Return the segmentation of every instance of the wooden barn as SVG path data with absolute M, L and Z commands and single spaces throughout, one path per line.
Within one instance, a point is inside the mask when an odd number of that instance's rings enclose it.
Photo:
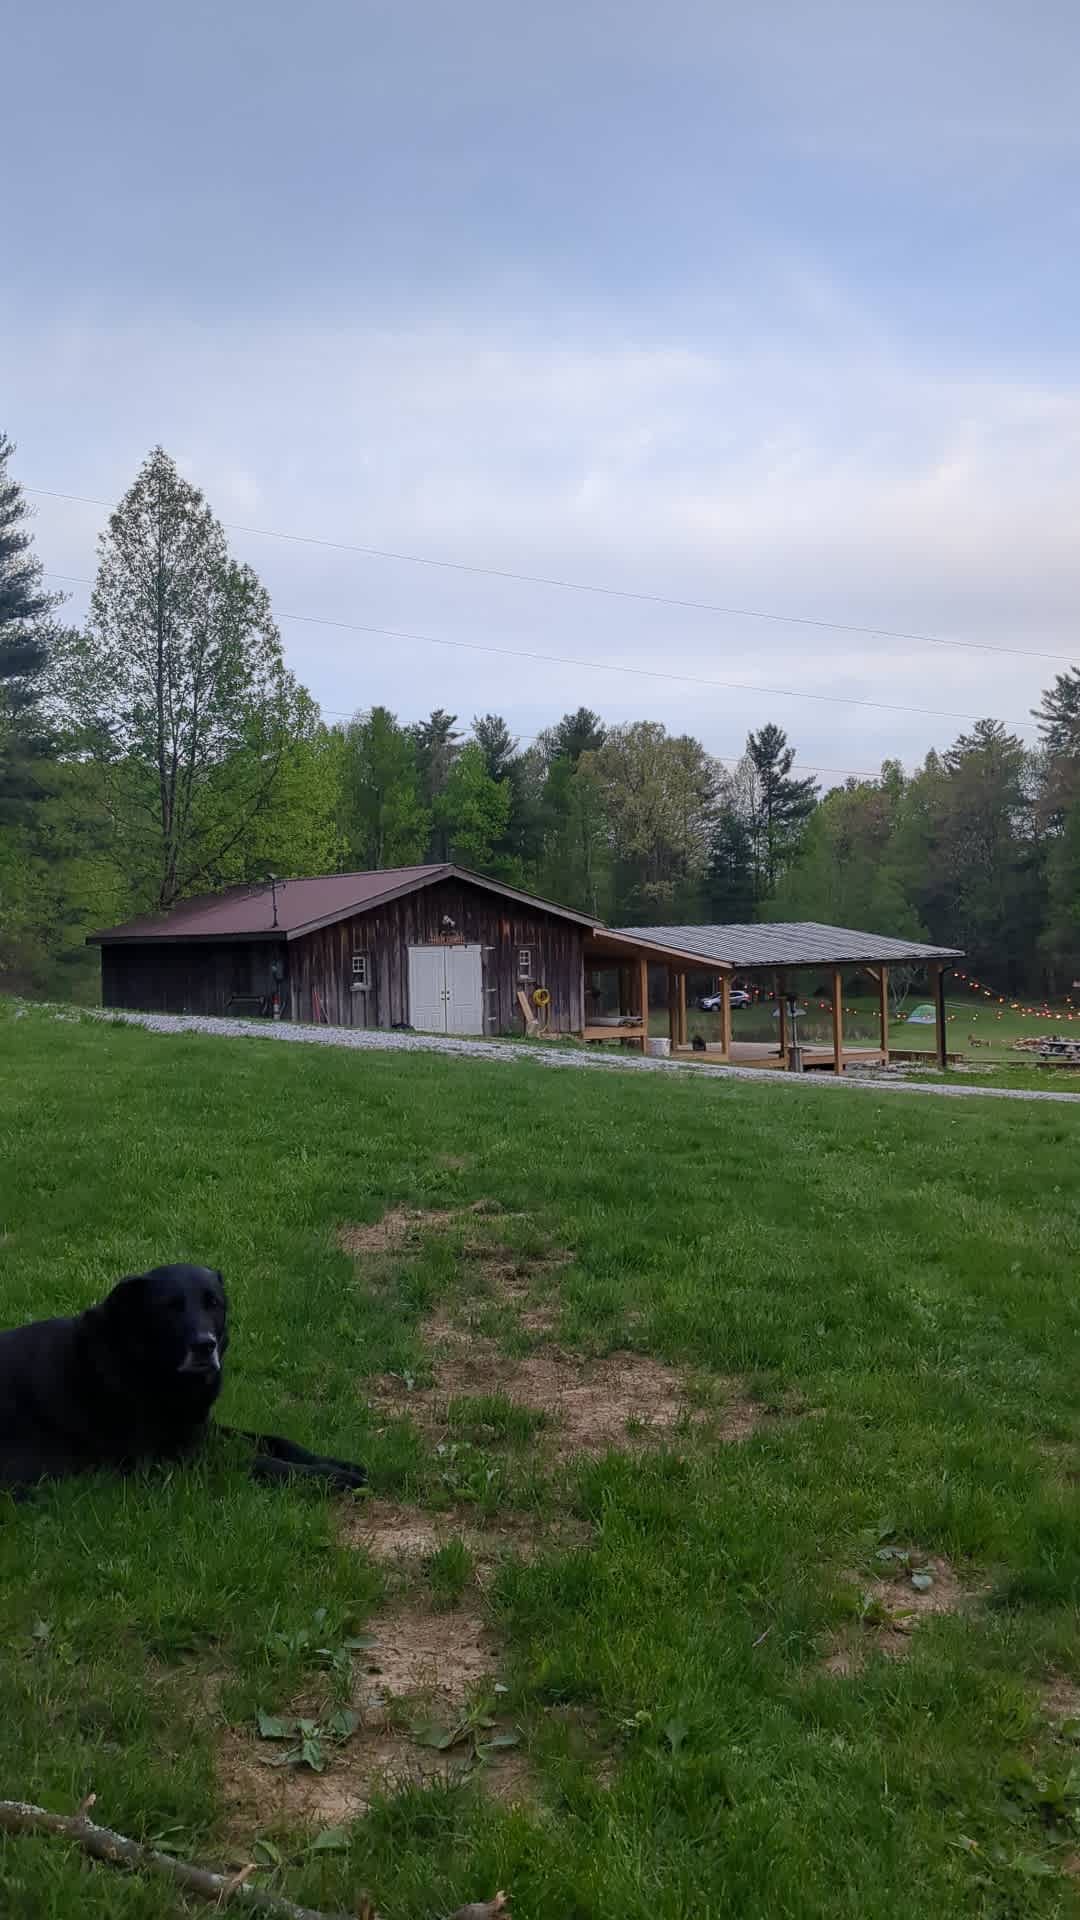
M 672 980 L 683 965 L 701 967 L 700 956 L 654 946 L 646 936 L 617 934 L 585 916 L 448 864 L 277 881 L 183 902 L 167 915 L 138 920 L 91 936 L 102 952 L 102 1002 L 107 1007 L 177 1013 L 256 1014 L 356 1028 L 405 1028 L 465 1035 L 520 1033 L 535 1017 L 547 1032 L 646 1044 L 649 962 L 663 965 Z M 602 1003 L 594 989 L 606 971 L 616 985 Z M 601 1011 L 613 1000 L 618 1012 Z

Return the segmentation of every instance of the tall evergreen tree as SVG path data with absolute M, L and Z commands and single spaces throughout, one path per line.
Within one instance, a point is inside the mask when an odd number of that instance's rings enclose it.
M 27 524 L 31 514 L 20 486 L 9 469 L 15 449 L 9 438 L 0 432 L 0 820 L 11 822 L 21 816 L 40 787 L 33 768 L 47 750 L 48 736 L 39 709 L 54 636 L 53 614 L 64 596 L 44 590 L 42 563 L 34 552 Z
M 429 849 L 430 857 L 440 860 L 448 859 L 448 845 L 445 828 L 441 822 L 438 804 L 461 746 L 461 738 L 456 716 L 438 707 L 426 720 L 414 725 L 411 730 L 416 749 L 422 802 L 433 822 Z
M 817 783 L 811 778 L 798 778 L 792 773 L 795 755 L 782 728 L 770 722 L 757 733 L 749 733 L 746 750 L 748 802 L 747 824 L 751 839 L 759 900 L 771 894 L 784 867 L 793 859 L 803 830 L 817 803 Z

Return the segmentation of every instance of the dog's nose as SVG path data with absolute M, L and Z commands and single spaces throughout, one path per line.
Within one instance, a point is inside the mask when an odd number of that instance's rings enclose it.
M 204 1357 L 208 1357 L 217 1351 L 217 1337 L 211 1333 L 203 1333 L 195 1336 L 191 1342 L 191 1350 L 193 1354 Z

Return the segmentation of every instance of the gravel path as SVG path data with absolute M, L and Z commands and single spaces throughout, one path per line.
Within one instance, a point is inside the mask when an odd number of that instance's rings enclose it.
M 827 1074 L 794 1075 L 778 1070 L 696 1063 L 575 1048 L 375 1030 L 368 1031 L 287 1023 L 257 1022 L 208 1017 L 109 1011 L 91 1016 L 140 1026 L 159 1034 L 195 1032 L 228 1039 L 271 1040 L 306 1045 L 337 1046 L 361 1051 L 438 1053 L 481 1058 L 502 1062 L 523 1060 L 549 1067 L 609 1071 L 692 1073 L 706 1077 L 783 1085 L 787 1089 L 852 1090 L 930 1096 L 1069 1104 L 1080 1103 L 1080 1094 L 1049 1090 L 1024 1090 Z

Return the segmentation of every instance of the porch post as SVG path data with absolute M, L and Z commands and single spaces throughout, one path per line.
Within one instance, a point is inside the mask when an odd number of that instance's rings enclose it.
M 731 974 L 725 971 L 721 976 L 721 1049 L 725 1059 L 730 1059 L 732 1026 L 731 1019 Z
M 778 1018 L 778 1031 L 780 1047 L 780 1060 L 785 1066 L 787 1061 L 788 1042 L 787 1025 L 787 1013 L 785 993 L 786 981 L 784 973 L 778 970 L 774 976 L 774 981 Z
M 687 1000 L 686 993 L 686 969 L 683 967 L 678 970 L 677 978 L 678 982 L 678 1014 L 679 1044 L 684 1049 L 688 1044 Z
M 942 1071 L 948 1071 L 947 1022 L 945 989 L 946 965 L 940 961 L 935 968 L 934 991 L 936 1042 L 939 1066 Z
M 640 1020 L 644 1030 L 639 1047 L 643 1054 L 647 1052 L 648 1020 L 649 1015 L 648 970 L 648 960 L 643 954 L 639 960 L 639 998 Z
M 880 1038 L 884 1064 L 888 1064 L 889 1058 L 889 985 L 888 966 L 882 962 L 879 973 L 880 1013 Z
M 668 971 L 668 1007 L 670 1044 L 673 1055 L 678 1048 L 681 1039 L 680 1026 L 680 1009 L 677 970 L 669 964 Z
M 843 978 L 841 969 L 835 966 L 832 977 L 832 1013 L 833 1035 L 834 1070 L 838 1076 L 843 1072 Z

